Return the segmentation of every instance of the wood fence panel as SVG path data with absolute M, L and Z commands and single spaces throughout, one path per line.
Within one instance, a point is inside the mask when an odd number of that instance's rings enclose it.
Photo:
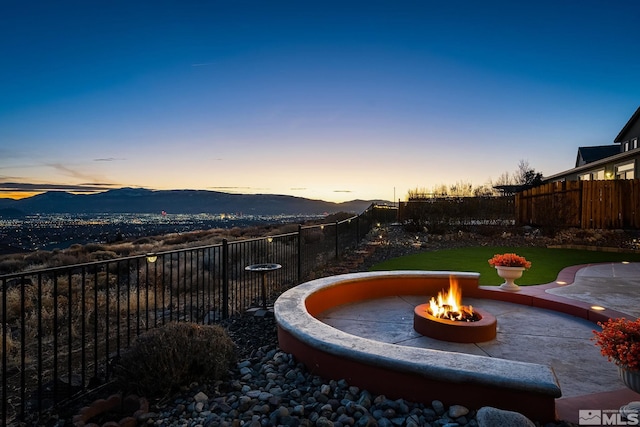
M 565 183 L 566 184 L 564 193 L 559 195 L 556 200 L 556 204 L 561 206 L 558 210 L 562 214 L 560 217 L 565 219 L 565 223 L 572 227 L 579 227 L 581 222 L 582 207 L 581 198 L 581 188 L 580 181 L 570 181 Z
M 417 227 L 426 227 L 432 230 L 439 227 L 454 225 L 497 225 L 512 222 L 515 216 L 515 206 L 513 197 L 443 197 L 437 198 L 415 199 L 398 203 L 398 221 L 411 224 Z
M 593 186 L 587 186 L 582 188 L 582 199 L 581 201 L 582 205 L 581 228 L 596 228 L 592 222 L 593 216 L 593 200 L 595 191 Z
M 640 229 L 640 179 L 628 180 L 572 181 L 548 183 L 516 194 L 516 219 L 518 224 L 523 225 L 574 227 L 597 229 Z
M 621 208 L 623 219 L 623 228 L 640 228 L 640 180 L 635 179 L 633 180 L 625 180 L 620 192 L 621 194 Z
M 631 193 L 633 196 L 629 203 L 631 207 L 631 217 L 634 219 L 630 222 L 633 228 L 640 228 L 640 180 L 634 179 L 633 182 L 633 190 Z
M 569 181 L 565 182 L 554 182 L 541 185 L 516 194 L 516 204 L 517 208 L 516 217 L 518 223 L 522 225 L 570 226 L 579 228 L 581 221 L 581 212 L 582 206 L 580 196 L 580 181 Z

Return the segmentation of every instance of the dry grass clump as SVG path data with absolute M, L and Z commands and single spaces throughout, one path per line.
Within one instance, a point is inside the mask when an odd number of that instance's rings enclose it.
M 28 254 L 23 258 L 27 264 L 33 265 L 44 264 L 50 260 L 52 254 L 48 251 L 43 251 L 39 250 Z
M 119 256 L 118 254 L 113 251 L 105 250 L 99 250 L 101 251 L 96 251 L 91 253 L 89 258 L 93 261 L 105 261 L 118 258 Z
M 0 274 L 9 274 L 19 272 L 24 270 L 28 266 L 24 259 L 18 258 L 20 257 L 13 255 L 15 256 L 8 256 L 4 259 L 0 260 Z
M 223 379 L 236 359 L 236 351 L 234 343 L 223 328 L 217 325 L 198 325 L 191 323 L 170 323 L 164 326 L 150 330 L 140 335 L 124 353 L 114 368 L 115 379 L 123 390 L 136 392 L 146 397 L 161 397 L 195 381 Z

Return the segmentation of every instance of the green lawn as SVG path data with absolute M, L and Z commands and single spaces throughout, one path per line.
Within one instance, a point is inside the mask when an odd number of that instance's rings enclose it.
M 389 270 L 426 270 L 449 271 L 468 271 L 480 273 L 480 285 L 499 285 L 504 281 L 498 276 L 494 268 L 487 263 L 494 254 L 510 252 L 523 256 L 532 263 L 532 267 L 524 272 L 522 278 L 516 280 L 517 285 L 547 284 L 556 280 L 558 274 L 563 268 L 574 265 L 605 262 L 640 262 L 640 253 L 622 253 L 565 249 L 552 249 L 536 247 L 468 247 L 464 248 L 426 252 L 387 260 L 372 267 L 372 271 Z

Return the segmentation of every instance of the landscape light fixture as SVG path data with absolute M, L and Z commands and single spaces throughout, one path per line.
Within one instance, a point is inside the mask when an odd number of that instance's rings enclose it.
M 601 306 L 595 305 L 594 305 L 590 307 L 592 310 L 597 311 L 604 311 L 605 309 L 606 308 Z

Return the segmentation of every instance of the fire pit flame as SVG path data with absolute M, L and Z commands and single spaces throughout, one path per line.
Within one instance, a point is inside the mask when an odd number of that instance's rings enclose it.
M 473 310 L 473 306 L 462 306 L 462 300 L 461 291 L 456 280 L 451 279 L 448 293 L 444 291 L 438 293 L 437 299 L 432 297 L 429 303 L 429 307 L 427 311 L 434 317 L 456 321 L 473 322 L 477 321 L 481 319 Z

